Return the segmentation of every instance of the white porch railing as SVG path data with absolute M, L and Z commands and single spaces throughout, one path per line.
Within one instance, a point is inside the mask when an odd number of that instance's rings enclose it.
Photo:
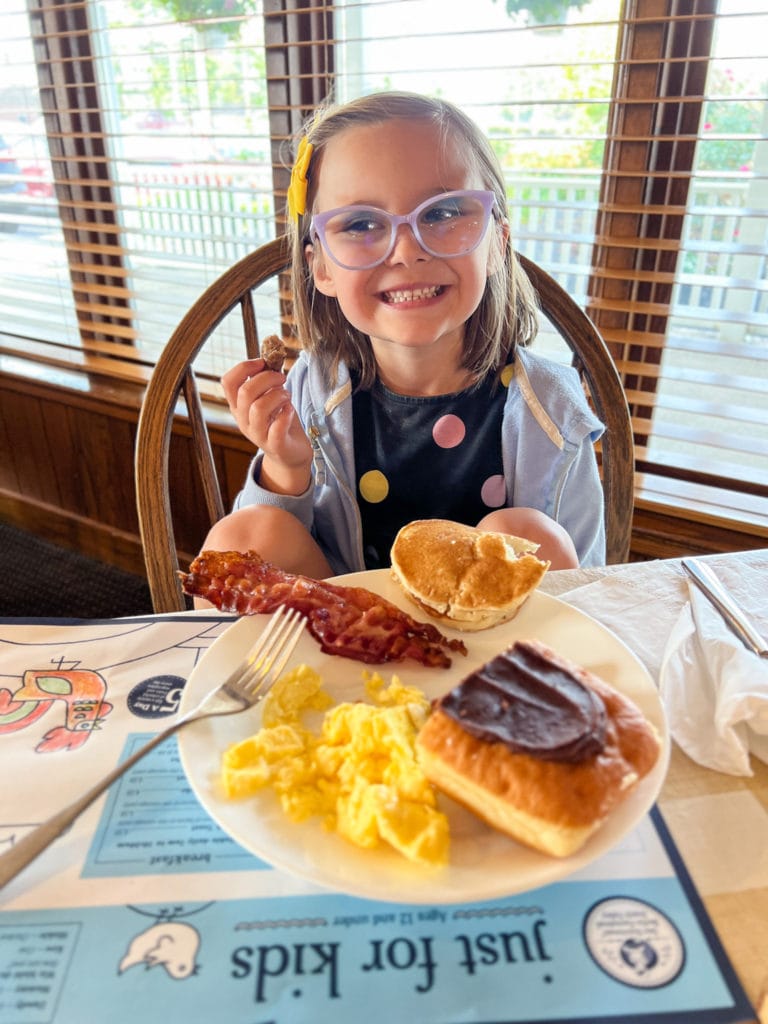
M 750 181 L 736 181 L 694 179 L 684 229 L 681 261 L 677 271 L 677 281 L 671 311 L 679 326 L 686 322 L 699 329 L 717 329 L 722 337 L 734 341 L 756 333 L 768 339 L 768 285 L 756 290 L 753 282 L 768 281 L 768 220 L 749 209 Z M 511 228 L 517 247 L 549 271 L 581 304 L 585 305 L 599 184 L 598 176 L 569 176 L 567 182 L 548 179 L 516 180 L 510 190 Z
M 127 231 L 133 235 L 130 246 L 132 253 L 193 265 L 203 259 L 209 271 L 221 271 L 274 236 L 274 214 L 270 185 L 262 170 L 230 165 L 189 173 L 173 168 L 131 168 L 123 196 Z M 768 219 L 749 215 L 749 181 L 695 180 L 684 228 L 683 254 L 673 300 L 673 315 L 678 323 L 710 331 L 715 327 L 732 342 L 754 334 L 768 337 L 768 288 L 754 289 L 754 282 L 768 280 Z M 509 188 L 511 231 L 516 246 L 560 281 L 579 303 L 585 305 L 598 196 L 599 174 L 557 176 L 550 174 L 516 178 Z

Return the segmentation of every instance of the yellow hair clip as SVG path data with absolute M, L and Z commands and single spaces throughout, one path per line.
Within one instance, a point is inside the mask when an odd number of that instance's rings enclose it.
M 314 147 L 308 141 L 307 137 L 303 136 L 299 145 L 297 156 L 291 174 L 291 180 L 287 194 L 288 212 L 293 221 L 298 222 L 300 216 L 305 213 L 308 184 L 308 172 Z

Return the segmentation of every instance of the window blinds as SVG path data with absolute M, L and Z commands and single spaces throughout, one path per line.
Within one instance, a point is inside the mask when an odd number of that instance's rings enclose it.
M 180 7 L 169 0 L 30 0 L 29 7 L 2 14 L 4 54 L 19 89 L 6 105 L 8 115 L 44 129 L 55 194 L 36 198 L 45 215 L 0 213 L 17 231 L 2 231 L 4 348 L 63 365 L 80 362 L 107 374 L 143 376 L 188 305 L 233 261 L 282 230 L 292 138 L 303 120 L 330 92 L 341 101 L 378 88 L 406 88 L 443 95 L 461 105 L 490 135 L 507 177 L 512 235 L 518 248 L 557 278 L 595 319 L 614 353 L 632 406 L 641 487 L 667 503 L 707 503 L 718 514 L 768 519 L 768 417 L 763 396 L 768 385 L 768 60 L 768 15 L 756 0 L 545 0 L 479 0 L 471 5 L 447 5 L 441 0 L 189 0 Z M 230 364 L 226 329 L 206 366 L 212 380 Z M 259 312 L 279 324 L 280 296 L 264 296 Z M 560 359 L 557 340 L 545 330 L 539 344 Z

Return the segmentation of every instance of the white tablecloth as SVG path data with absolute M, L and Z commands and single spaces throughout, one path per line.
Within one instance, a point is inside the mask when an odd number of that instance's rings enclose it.
M 672 629 L 688 597 L 688 577 L 678 560 L 653 561 L 624 565 L 548 572 L 540 587 L 543 592 L 564 599 L 607 626 L 631 647 L 657 682 L 662 656 Z M 751 615 L 762 632 L 768 635 L 768 548 L 745 553 L 708 556 L 706 560 L 717 573 L 733 595 Z

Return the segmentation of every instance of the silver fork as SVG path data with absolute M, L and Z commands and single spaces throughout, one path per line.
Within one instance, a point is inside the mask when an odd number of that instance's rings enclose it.
M 261 702 L 283 671 L 303 631 L 305 620 L 298 612 L 278 608 L 245 658 L 222 684 L 205 696 L 197 706 L 148 742 L 104 777 L 83 795 L 25 836 L 0 857 L 0 888 L 11 880 L 46 848 L 119 778 L 149 752 L 186 725 L 213 716 L 237 714 Z

